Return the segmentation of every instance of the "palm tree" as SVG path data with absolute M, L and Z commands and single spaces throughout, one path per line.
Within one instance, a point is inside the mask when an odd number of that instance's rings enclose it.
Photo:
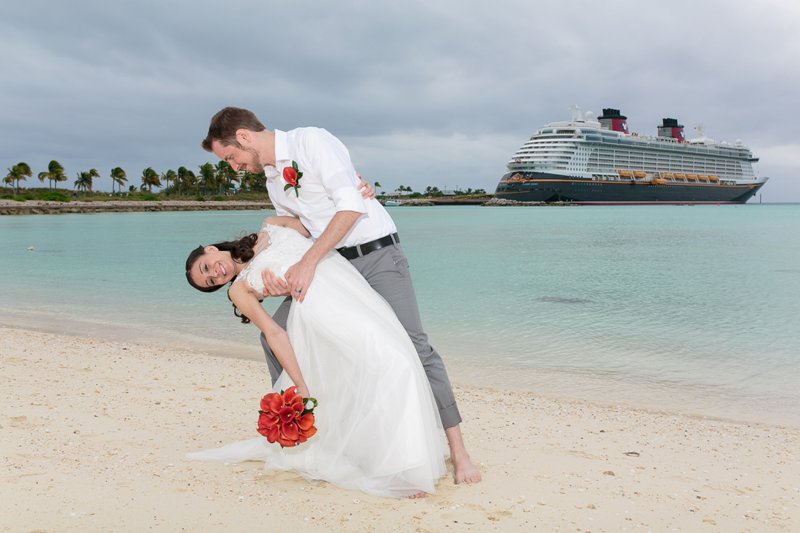
M 14 189 L 13 193 L 16 194 L 19 188 L 19 181 L 24 180 L 32 176 L 32 172 L 28 164 L 23 162 L 21 162 L 8 169 L 9 173 L 4 179 L 3 181 L 10 184 L 13 183 Z
M 219 192 L 221 193 L 225 190 L 232 188 L 232 182 L 241 182 L 241 177 L 231 166 L 227 161 L 220 160 L 216 167 Z
M 114 191 L 114 185 L 116 184 L 119 188 L 119 192 L 121 193 L 123 185 L 127 182 L 127 178 L 126 173 L 121 167 L 113 167 L 110 172 L 110 176 L 112 180 L 112 194 Z
M 92 188 L 92 175 L 87 171 L 82 171 L 77 175 L 78 179 L 74 183 L 75 189 L 78 190 L 88 191 L 91 192 Z
M 99 172 L 94 168 L 92 168 L 87 172 L 89 176 L 89 192 L 92 192 L 92 187 L 93 183 L 92 182 L 93 178 L 99 178 L 100 176 Z
M 155 170 L 150 167 L 146 167 L 148 168 L 144 169 L 141 177 L 142 185 L 142 191 L 146 187 L 148 190 L 148 192 L 152 192 L 152 186 L 161 187 L 161 182 L 158 174 Z
M 48 166 L 49 171 L 53 177 L 54 184 L 54 188 L 57 189 L 58 183 L 61 182 L 66 182 L 68 179 L 68 177 L 62 166 L 56 161 L 52 161 Z M 50 166 L 55 163 L 53 170 L 50 170 Z
M 249 191 L 256 190 L 259 186 L 263 187 L 263 183 L 266 178 L 263 172 L 256 174 L 248 171 L 244 171 L 240 176 L 242 190 Z
M 207 162 L 199 167 L 199 180 L 203 191 L 210 189 L 212 190 L 216 189 L 217 183 L 217 175 L 215 167 L 213 164 Z
M 413 192 L 411 187 L 409 186 L 400 185 L 400 186 L 394 191 L 398 193 L 398 195 L 402 194 L 404 192 L 412 193 Z
M 168 187 L 171 182 L 173 189 L 177 185 L 178 179 L 177 173 L 174 170 L 170 169 L 161 174 L 161 181 L 168 185 Z
M 55 160 L 51 160 L 48 166 L 48 170 L 39 173 L 37 177 L 42 183 L 46 178 L 49 183 L 49 188 L 53 188 L 53 184 L 55 181 L 57 189 L 57 183 L 61 181 L 65 181 L 68 179 L 61 164 Z
M 179 167 L 177 172 L 178 180 L 178 186 L 179 190 L 182 188 L 187 191 L 190 191 L 195 189 L 197 185 L 197 179 L 196 175 L 185 167 Z
M 382 186 L 379 181 L 375 181 L 373 185 L 376 192 L 376 194 L 378 194 L 378 190 L 382 188 Z

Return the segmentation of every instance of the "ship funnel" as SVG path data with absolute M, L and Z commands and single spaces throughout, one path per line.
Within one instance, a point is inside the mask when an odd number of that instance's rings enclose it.
M 662 125 L 658 127 L 658 136 L 663 137 L 676 139 L 680 143 L 685 142 L 684 131 L 683 132 L 684 126 L 679 124 L 678 123 L 677 119 L 671 118 L 663 118 Z
M 628 133 L 627 120 L 626 116 L 621 115 L 619 109 L 604 108 L 602 114 L 598 119 L 602 128 L 625 133 Z

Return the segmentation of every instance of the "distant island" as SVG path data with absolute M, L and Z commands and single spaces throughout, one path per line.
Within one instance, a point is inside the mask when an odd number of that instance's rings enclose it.
M 100 177 L 100 173 L 95 169 L 78 172 L 72 189 L 60 188 L 58 184 L 69 181 L 63 166 L 53 159 L 45 170 L 35 175 L 42 184 L 47 183 L 47 187 L 20 187 L 35 174 L 27 163 L 21 162 L 11 167 L 3 180 L 5 187 L 0 187 L 0 215 L 80 213 L 141 211 L 251 210 L 272 208 L 266 191 L 264 174 L 236 173 L 226 161 L 201 164 L 197 173 L 183 166 L 160 174 L 150 167 L 143 170 L 138 185 L 129 184 L 127 173 L 120 167 L 111 168 L 109 175 L 112 181 L 112 192 L 94 191 L 94 180 Z M 493 198 L 482 189 L 443 190 L 430 185 L 422 192 L 413 191 L 411 187 L 401 185 L 388 194 L 378 180 L 372 184 L 379 201 L 385 205 L 414 206 L 455 205 L 484 205 Z

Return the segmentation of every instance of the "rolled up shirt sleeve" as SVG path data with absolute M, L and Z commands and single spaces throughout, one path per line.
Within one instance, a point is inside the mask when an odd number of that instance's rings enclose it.
M 322 183 L 325 190 L 332 200 L 336 211 L 352 211 L 366 214 L 367 209 L 364 201 L 358 189 L 358 178 L 347 149 L 341 141 L 325 129 L 317 128 L 309 128 L 305 144 L 313 163 L 313 167 L 320 173 Z

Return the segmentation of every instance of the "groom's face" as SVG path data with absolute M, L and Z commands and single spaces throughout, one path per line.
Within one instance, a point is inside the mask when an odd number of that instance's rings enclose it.
M 258 155 L 254 148 L 245 146 L 239 147 L 232 145 L 223 145 L 216 140 L 212 142 L 212 152 L 220 159 L 229 163 L 235 172 L 245 171 L 257 174 L 263 171 L 263 167 L 260 163 Z

